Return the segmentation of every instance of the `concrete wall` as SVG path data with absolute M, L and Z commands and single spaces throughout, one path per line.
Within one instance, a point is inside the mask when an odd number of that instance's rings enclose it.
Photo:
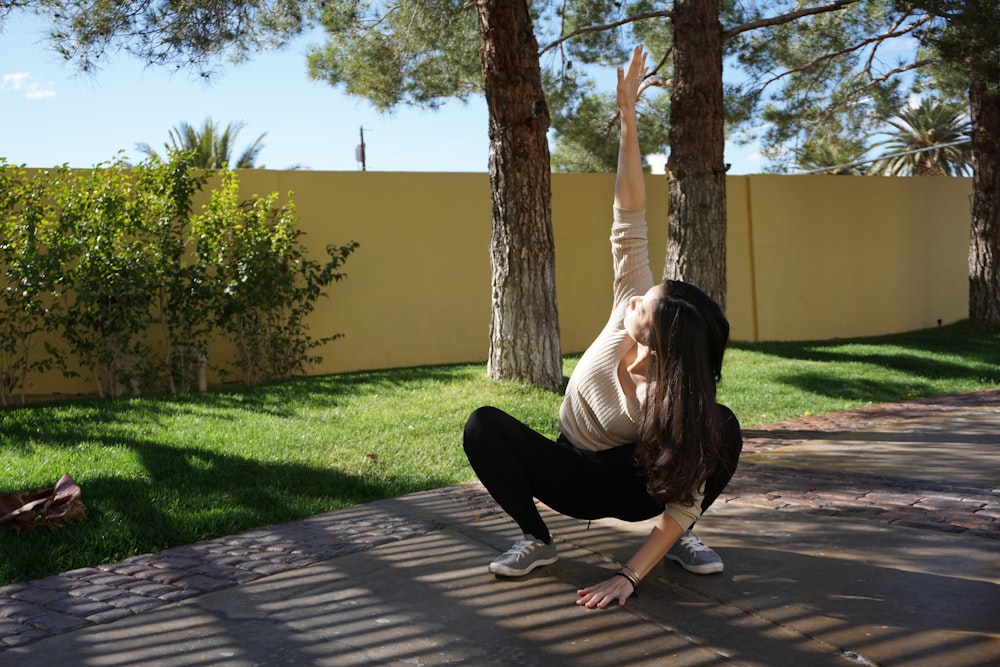
M 902 178 L 756 175 L 728 177 L 728 309 L 735 341 L 828 339 L 898 332 L 953 322 L 967 316 L 967 294 L 970 179 Z M 312 335 L 346 334 L 318 351 L 325 360 L 312 371 L 321 374 L 358 370 L 485 360 L 490 316 L 490 194 L 487 174 L 454 174 L 241 170 L 241 187 L 246 194 L 292 193 L 305 237 L 319 259 L 326 244 L 361 243 L 345 264 L 346 280 L 332 285 L 311 319 Z M 552 180 L 558 302 L 563 352 L 582 352 L 606 320 L 610 304 L 611 268 L 608 242 L 614 174 L 555 174 Z M 666 247 L 667 191 L 664 176 L 647 176 L 650 257 L 654 276 L 661 276 Z M 32 382 L 30 393 L 93 391 L 87 383 L 50 375 Z

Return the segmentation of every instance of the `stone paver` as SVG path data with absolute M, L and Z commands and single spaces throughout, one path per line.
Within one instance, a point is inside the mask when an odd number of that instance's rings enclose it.
M 30 582 L 0 587 L 0 648 L 20 645 L 96 623 L 104 623 L 135 614 L 145 613 L 162 606 L 380 545 L 409 538 L 440 528 L 437 523 L 373 511 L 362 506 L 281 525 L 130 558 L 122 562 L 75 570 Z
M 898 404 L 869 406 L 861 409 L 805 418 L 745 431 L 746 444 L 738 472 L 727 491 L 726 500 L 783 510 L 868 519 L 878 522 L 1000 539 L 1000 410 L 1000 388 Z
M 821 470 L 808 470 L 747 462 L 743 462 L 721 501 L 761 506 L 784 511 L 798 511 L 824 515 L 860 518 L 885 523 L 959 533 L 964 532 L 1000 540 L 1000 490 L 958 484 Z

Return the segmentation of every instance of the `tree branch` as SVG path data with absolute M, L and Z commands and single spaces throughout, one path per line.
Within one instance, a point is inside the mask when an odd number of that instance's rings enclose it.
M 673 18 L 675 12 L 668 10 L 651 12 L 639 14 L 606 24 L 580 28 L 560 37 L 551 43 L 540 49 L 539 56 L 544 55 L 548 51 L 554 48 L 562 43 L 580 35 L 595 32 L 601 32 L 639 21 L 652 18 Z
M 931 19 L 927 16 L 902 30 L 895 32 L 889 32 L 860 42 L 840 50 L 819 56 L 799 67 L 789 69 L 769 79 L 762 84 L 759 89 L 762 90 L 778 80 L 796 73 L 803 72 L 822 62 L 832 60 L 847 53 L 860 50 L 873 43 L 880 43 L 890 39 L 906 35 Z M 898 70 L 893 70 L 893 74 L 913 68 L 912 64 Z M 918 62 L 925 64 L 930 61 L 923 60 Z M 878 80 L 885 81 L 886 76 Z
M 872 87 L 887 80 L 893 76 L 939 61 L 938 57 L 915 61 L 910 64 L 901 66 L 887 72 L 851 90 L 840 99 L 835 101 L 828 105 L 816 119 L 806 122 L 813 123 L 820 123 L 824 122 L 838 109 L 849 103 L 852 100 L 856 99 L 863 93 Z
M 658 72 L 664 67 L 674 51 L 674 46 L 672 43 L 665 52 L 663 56 L 649 74 L 649 78 L 653 78 L 662 81 L 662 77 L 658 77 Z M 650 85 L 666 85 L 666 87 L 672 87 L 672 79 L 667 81 L 669 85 L 663 84 L 655 84 L 651 83 Z
M 728 39 L 745 32 L 755 29 L 788 23 L 804 16 L 838 11 L 844 7 L 855 3 L 860 0 L 836 0 L 828 4 L 809 8 L 805 8 L 777 16 L 748 22 L 735 27 L 723 32 L 723 40 Z
M 855 93 L 859 93 L 873 86 L 883 82 L 896 75 L 940 61 L 940 58 L 927 58 L 912 62 L 912 63 L 895 68 L 886 72 L 880 76 L 872 79 L 863 86 L 856 89 Z

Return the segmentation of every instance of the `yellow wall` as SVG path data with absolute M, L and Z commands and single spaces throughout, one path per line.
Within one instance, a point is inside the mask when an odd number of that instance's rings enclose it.
M 970 180 L 966 179 L 757 175 L 728 177 L 727 310 L 735 340 L 798 340 L 873 335 L 929 327 L 966 318 Z M 348 278 L 331 286 L 310 321 L 314 338 L 342 332 L 346 336 L 318 350 L 325 360 L 312 371 L 321 374 L 356 370 L 486 360 L 490 317 L 490 192 L 487 174 L 451 174 L 250 170 L 239 174 L 244 195 L 292 192 L 305 240 L 319 260 L 326 245 L 357 241 L 361 245 L 343 266 Z M 611 296 L 609 237 L 614 175 L 554 174 L 552 180 L 558 302 L 563 352 L 582 352 L 606 320 Z M 647 176 L 650 257 L 655 277 L 662 274 L 667 234 L 667 187 L 663 176 Z M 53 373 L 32 382 L 29 393 L 88 392 L 94 388 L 83 380 L 67 381 Z
M 750 205 L 746 223 L 749 230 L 756 335 L 738 337 L 749 340 L 801 340 L 874 335 L 929 327 L 967 317 L 969 210 L 970 180 L 939 178 L 887 178 L 836 176 L 747 176 Z
M 557 304 L 559 311 L 561 341 L 564 352 L 583 352 L 605 323 L 609 314 L 612 297 L 612 270 L 610 248 L 610 232 L 614 177 L 606 174 L 554 174 L 552 180 L 552 200 L 556 261 Z M 662 275 L 667 237 L 667 192 L 664 177 L 647 176 L 650 259 L 654 277 Z
M 328 245 L 357 241 L 360 245 L 343 266 L 348 278 L 331 286 L 310 322 L 314 338 L 341 332 L 346 335 L 320 351 L 325 360 L 318 372 L 447 363 L 485 359 L 490 317 L 490 286 L 489 249 L 491 204 L 488 179 L 485 174 L 347 173 L 254 171 L 239 173 L 244 192 L 292 192 L 305 241 L 319 252 Z
M 967 310 L 967 266 L 970 183 L 968 179 L 895 178 L 761 175 L 727 178 L 728 241 L 728 311 L 735 340 L 798 340 L 873 335 L 928 327 L 965 318 Z M 329 344 L 318 372 L 484 360 L 488 349 L 490 192 L 486 174 L 419 174 L 290 172 L 240 172 L 246 192 L 292 191 L 307 238 L 318 247 L 356 239 L 361 247 L 346 263 L 347 281 L 333 286 L 315 323 L 317 335 L 339 330 L 347 337 Z M 554 174 L 552 182 L 558 301 L 563 350 L 582 352 L 605 321 L 610 303 L 611 268 L 608 241 L 614 176 L 606 174 Z M 667 187 L 663 176 L 647 176 L 650 257 L 655 277 L 662 273 L 667 235 Z

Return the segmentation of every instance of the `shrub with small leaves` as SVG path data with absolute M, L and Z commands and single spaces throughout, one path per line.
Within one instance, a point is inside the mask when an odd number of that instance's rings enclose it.
M 192 198 L 204 188 L 212 173 L 195 167 L 191 154 L 172 152 L 165 163 L 154 155 L 133 168 L 132 173 L 135 182 L 137 214 L 142 221 L 139 232 L 148 250 L 150 282 L 152 286 L 152 321 L 160 330 L 163 348 L 159 363 L 159 369 L 171 394 L 195 389 L 213 331 L 211 316 L 212 298 L 207 279 L 208 267 L 197 261 L 196 240 L 192 237 L 190 224 L 193 207 Z
M 128 166 L 120 156 L 113 161 L 99 165 L 92 170 L 71 172 L 67 178 L 53 181 L 50 187 L 68 251 L 64 268 L 57 285 L 62 297 L 62 307 L 56 318 L 59 331 L 82 368 L 90 370 L 100 396 L 118 396 L 141 391 L 153 374 L 149 361 L 150 348 L 147 339 L 154 285 L 151 279 L 149 250 L 142 240 L 142 219 L 137 208 Z
M 341 336 L 337 334 L 316 339 L 309 335 L 306 319 L 326 286 L 346 276 L 337 271 L 359 244 L 352 242 L 342 246 L 327 246 L 329 260 L 321 262 L 309 258 L 301 241 L 293 202 L 279 204 L 277 193 L 244 201 L 240 199 L 238 177 L 233 170 L 224 170 L 220 187 L 214 190 L 205 211 L 192 222 L 199 241 L 198 253 L 201 263 L 210 268 L 209 280 L 214 286 L 216 323 L 238 347 L 239 355 L 236 365 L 245 383 L 252 384 L 288 377 L 304 372 L 307 366 L 319 359 L 310 353 L 318 346 Z
M 25 391 L 30 373 L 49 370 L 55 358 L 43 350 L 38 338 L 48 329 L 57 303 L 51 294 L 62 264 L 60 236 L 50 220 L 51 208 L 45 197 L 45 181 L 27 176 L 23 167 L 14 166 L 0 158 L 0 404 L 9 406 L 15 394 L 20 393 L 21 403 L 25 403 Z
M 7 405 L 18 388 L 23 392 L 29 374 L 56 366 L 68 377 L 89 371 L 100 396 L 119 396 L 167 390 L 176 393 L 196 388 L 212 340 L 225 335 L 239 350 L 234 364 L 248 384 L 299 374 L 319 359 L 312 351 L 340 334 L 313 339 L 305 321 L 326 286 L 345 277 L 338 270 L 358 244 L 327 247 L 328 262 L 308 258 L 291 201 L 279 205 L 277 193 L 241 200 L 236 173 L 224 169 L 220 183 L 199 215 L 193 215 L 193 199 L 214 174 L 194 167 L 190 153 L 171 153 L 165 162 L 155 155 L 132 167 L 120 157 L 89 170 L 54 169 L 27 178 L 25 170 L 0 160 L 0 404 Z M 57 334 L 40 355 L 36 341 L 42 333 Z

